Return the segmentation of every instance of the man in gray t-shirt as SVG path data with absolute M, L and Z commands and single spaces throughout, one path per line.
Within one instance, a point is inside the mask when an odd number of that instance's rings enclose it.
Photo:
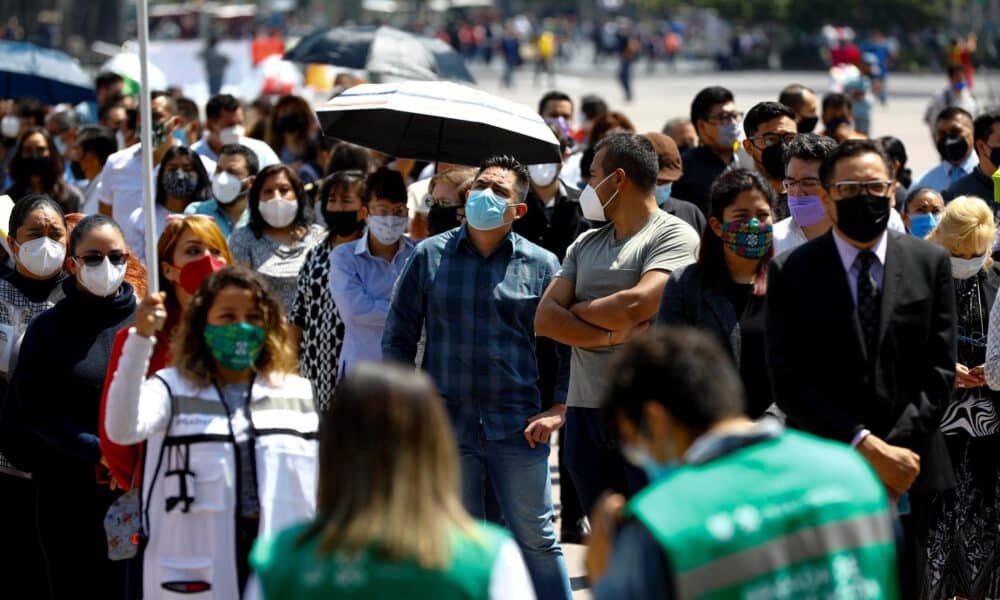
M 605 138 L 597 148 L 590 175 L 595 187 L 584 190 L 580 200 L 585 216 L 594 221 L 611 221 L 603 227 L 583 233 L 568 250 L 565 261 L 543 297 L 536 314 L 536 333 L 573 347 L 565 429 L 565 459 L 585 511 L 589 510 L 602 491 L 611 488 L 623 493 L 635 492 L 645 482 L 639 471 L 626 467 L 614 436 L 604 428 L 598 409 L 603 401 L 610 362 L 618 346 L 644 330 L 657 311 L 664 286 L 671 272 L 695 261 L 700 237 L 687 223 L 658 209 L 654 192 L 659 160 L 651 143 L 640 135 L 618 134 Z

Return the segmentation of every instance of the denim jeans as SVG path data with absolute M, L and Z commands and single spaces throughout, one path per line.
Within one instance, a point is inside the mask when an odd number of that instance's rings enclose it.
M 481 429 L 474 440 L 460 439 L 459 444 L 463 503 L 474 519 L 484 519 L 485 479 L 488 474 L 507 525 L 519 546 L 539 599 L 570 600 L 572 596 L 565 560 L 553 526 L 553 509 L 548 460 L 549 446 L 542 443 L 532 449 L 522 435 L 499 440 L 486 440 Z
M 616 435 L 607 431 L 601 418 L 600 409 L 593 408 L 569 407 L 567 411 L 564 437 L 566 466 L 576 488 L 580 503 L 584 513 L 589 515 L 595 502 L 605 490 L 612 490 L 629 497 L 646 485 L 647 479 L 643 472 L 625 461 L 620 451 Z

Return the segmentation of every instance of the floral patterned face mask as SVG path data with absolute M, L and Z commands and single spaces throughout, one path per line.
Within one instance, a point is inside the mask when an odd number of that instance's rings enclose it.
M 757 259 L 764 257 L 772 246 L 772 225 L 768 223 L 763 223 L 756 218 L 751 218 L 723 223 L 721 239 L 727 248 L 741 257 Z
M 204 332 L 204 337 L 213 357 L 223 368 L 234 371 L 238 371 L 252 367 L 255 363 L 263 347 L 266 336 L 266 330 L 249 323 L 242 322 L 223 325 L 206 324 Z

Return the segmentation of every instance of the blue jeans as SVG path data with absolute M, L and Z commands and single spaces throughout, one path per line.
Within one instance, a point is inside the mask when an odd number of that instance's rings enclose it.
M 564 454 L 566 465 L 577 491 L 581 506 L 585 514 L 589 515 L 596 501 L 605 490 L 612 490 L 629 497 L 646 485 L 647 479 L 643 471 L 626 462 L 620 451 L 617 436 L 606 430 L 601 418 L 600 409 L 593 408 L 569 407 L 566 413 L 566 422 L 564 428 Z
M 501 440 L 487 440 L 480 429 L 475 440 L 462 439 L 458 440 L 462 481 L 462 497 L 465 507 L 474 518 L 482 520 L 485 516 L 485 481 L 488 474 L 507 525 L 519 546 L 539 599 L 571 600 L 572 596 L 565 560 L 553 527 L 553 508 L 548 464 L 549 446 L 543 443 L 531 448 L 521 434 Z

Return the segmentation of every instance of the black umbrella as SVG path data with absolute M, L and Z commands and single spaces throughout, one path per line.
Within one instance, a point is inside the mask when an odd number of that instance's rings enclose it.
M 283 56 L 287 60 L 302 63 L 326 64 L 351 69 L 368 71 L 374 81 L 383 81 L 397 79 L 420 80 L 449 80 L 474 82 L 461 56 L 447 44 L 439 39 L 421 36 L 384 26 L 352 26 L 318 30 L 303 38 Z

